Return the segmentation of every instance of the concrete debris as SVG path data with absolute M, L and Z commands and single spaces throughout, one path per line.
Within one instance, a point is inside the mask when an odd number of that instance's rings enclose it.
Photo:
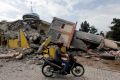
M 9 22 L 5 21 L 0 22 L 0 37 L 0 46 L 2 46 L 2 48 L 0 48 L 0 58 L 11 58 L 20 59 L 24 57 L 25 55 L 33 53 L 35 51 L 32 49 L 36 49 L 37 50 L 43 39 L 49 36 L 53 37 L 52 38 L 53 43 L 54 42 L 58 40 L 59 40 L 63 41 L 65 46 L 72 48 L 76 48 L 80 50 L 78 51 L 86 51 L 87 53 L 86 55 L 90 54 L 89 55 L 91 56 L 84 56 L 87 58 L 91 58 L 92 56 L 90 55 L 94 55 L 96 56 L 95 60 L 98 61 L 101 59 L 97 58 L 97 57 L 101 56 L 99 57 L 103 58 L 107 56 L 107 58 L 113 57 L 113 58 L 117 56 L 118 58 L 120 55 L 120 51 L 115 51 L 113 50 L 118 50 L 118 46 L 114 41 L 106 39 L 103 37 L 102 36 L 93 34 L 80 31 L 76 31 L 76 23 L 71 22 L 66 20 L 54 17 L 54 18 L 51 24 L 45 21 L 41 20 L 39 20 L 39 17 L 36 18 L 37 15 L 35 14 L 27 14 L 23 16 L 23 20 L 18 20 L 13 22 Z M 7 41 L 10 39 L 18 39 L 19 43 L 19 31 L 21 28 L 24 32 L 27 39 L 29 43 L 31 48 L 25 49 L 10 49 L 6 48 L 7 46 Z M 103 54 L 99 54 L 98 56 L 99 51 L 95 53 L 88 50 L 92 50 L 94 51 L 95 49 L 100 50 L 104 50 Z M 31 15 L 35 17 L 35 20 L 33 19 L 29 21 L 27 15 Z M 104 52 L 108 50 L 110 52 L 104 53 Z M 3 39 L 6 41 L 1 41 L 1 39 Z M 4 44 L 6 44 L 6 45 L 5 47 Z M 1 36 L 5 36 L 3 37 L 1 37 Z M 35 21 L 32 21 L 33 20 Z
M 104 47 L 105 47 L 117 50 L 118 49 L 118 45 L 112 40 L 104 39 Z
M 23 21 L 25 20 L 16 20 L 18 21 L 10 22 L 5 22 L 7 21 L 0 22 L 0 31 L 2 31 L 4 36 L 6 37 L 4 38 L 11 39 L 16 39 L 19 35 L 19 31 L 20 29 L 24 30 L 25 33 L 28 40 L 30 40 L 30 42 L 34 42 L 36 39 L 42 35 L 45 35 L 47 32 L 49 28 L 50 23 L 49 25 L 48 22 L 40 20 L 36 22 L 40 22 L 38 23 L 36 23 L 30 24 L 26 22 Z
M 100 56 L 102 59 L 111 60 L 115 60 L 115 56 L 109 54 L 105 54 Z
M 20 53 L 14 50 L 8 50 L 6 54 L 0 54 L 0 59 L 2 59 L 13 58 L 17 57 L 18 58 L 17 56 L 21 55 L 20 54 Z M 20 58 L 20 57 L 19 56 L 19 58 Z
M 12 59 L 10 58 L 18 59 L 22 59 L 24 56 L 29 54 L 33 52 L 33 49 L 30 48 L 26 49 L 18 48 L 20 49 L 5 49 L 6 51 L 0 51 L 3 53 L 0 53 L 0 59 Z M 4 50 L 4 49 L 3 49 L 3 50 Z
M 85 58 L 91 58 L 91 56 L 90 55 L 86 55 Z
M 99 35 L 97 35 L 93 34 L 80 31 L 76 31 L 75 36 L 74 34 L 74 39 L 80 40 L 77 42 L 76 41 L 72 43 L 76 44 L 80 44 L 81 42 L 80 43 L 81 39 L 84 43 L 83 45 L 79 45 L 79 49 L 80 48 L 84 50 L 86 49 L 86 47 L 89 49 L 96 49 L 96 48 L 100 50 L 103 49 L 109 49 L 113 50 L 111 49 L 118 50 L 118 45 L 112 40 L 105 39 L 105 38 Z M 83 48 L 82 46 L 87 46 L 85 47 Z
M 96 61 L 100 61 L 101 59 L 97 57 L 93 57 L 93 60 Z
M 22 53 L 25 55 L 31 54 L 35 51 L 31 48 L 27 48 L 29 49 L 24 49 L 23 48 Z
M 111 50 L 109 53 L 113 55 L 114 57 L 115 55 L 115 59 L 120 59 L 120 50 L 116 51 Z
M 8 48 L 4 48 L 0 47 L 0 54 L 7 54 Z
M 70 47 L 71 42 L 73 38 L 74 33 L 76 28 L 76 24 L 72 22 L 64 20 L 65 19 L 62 19 L 54 17 L 54 18 L 50 26 L 50 28 L 48 32 L 48 36 L 51 36 L 52 42 L 54 42 L 58 41 L 58 40 L 63 42 L 65 46 Z
M 120 59 L 120 50 L 116 51 L 112 50 L 108 51 L 106 51 L 106 52 L 99 55 L 100 57 L 104 59 L 113 60 Z
M 20 54 L 15 57 L 15 59 L 22 59 L 23 55 L 21 52 Z
M 109 53 L 115 56 L 120 56 L 120 50 L 116 51 L 111 50 Z
M 52 41 L 54 42 L 58 40 L 61 40 L 61 36 L 62 38 L 63 43 L 64 41 L 64 45 L 66 45 L 68 47 L 80 48 L 82 50 L 87 51 L 89 49 L 100 49 L 98 50 L 107 49 L 113 49 L 117 50 L 118 49 L 118 45 L 112 40 L 105 39 L 103 36 L 98 35 L 84 32 L 75 30 L 76 26 L 76 24 L 72 22 L 64 20 L 65 19 L 62 19 L 54 17 L 52 22 L 50 26 L 50 28 L 48 32 L 48 36 L 51 36 L 52 37 Z M 66 35 L 69 34 L 71 35 Z M 80 45 L 75 45 L 78 44 Z
M 104 38 L 101 36 L 93 34 L 80 31 L 76 31 L 75 36 L 77 39 L 84 40 L 88 42 L 96 44 L 100 44 L 101 42 Z

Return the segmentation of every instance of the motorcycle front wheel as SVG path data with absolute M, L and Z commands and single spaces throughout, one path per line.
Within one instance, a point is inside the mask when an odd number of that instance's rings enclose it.
M 73 66 L 73 69 L 72 67 L 71 72 L 74 76 L 79 77 L 80 77 L 84 74 L 85 70 L 83 66 L 81 65 L 75 65 L 77 66 Z
M 47 77 L 52 77 L 53 75 L 53 67 L 52 67 L 49 65 L 43 65 L 42 70 L 42 74 Z

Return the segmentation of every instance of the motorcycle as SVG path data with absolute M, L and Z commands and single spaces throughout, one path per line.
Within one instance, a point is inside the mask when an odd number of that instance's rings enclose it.
M 47 77 L 51 77 L 55 74 L 53 73 L 57 73 L 62 75 L 66 75 L 66 74 L 61 74 L 61 71 L 63 68 L 64 64 L 63 64 L 60 62 L 56 62 L 56 61 L 44 58 L 43 57 L 44 63 L 42 67 L 42 74 Z M 71 72 L 74 76 L 79 77 L 83 75 L 85 71 L 84 66 L 83 68 L 83 64 L 82 66 L 81 64 L 76 62 L 76 58 L 75 60 L 71 54 L 70 56 L 69 65 L 67 71 L 66 70 L 67 74 L 70 74 Z
M 49 52 L 49 48 L 47 47 L 50 43 L 51 42 L 50 39 L 51 41 L 50 37 L 48 38 L 47 38 L 39 48 L 37 52 L 39 53 L 40 51 L 43 56 L 43 57 L 40 59 L 44 61 L 42 68 L 42 74 L 46 77 L 51 77 L 55 74 L 53 73 L 56 73 L 63 75 L 67 75 L 65 74 L 63 74 L 60 72 L 63 70 L 64 64 L 61 62 L 57 62 L 54 60 L 49 58 L 48 56 Z M 79 77 L 83 75 L 85 71 L 85 70 L 82 64 L 78 63 L 76 59 L 74 58 L 72 54 L 70 54 L 69 57 L 69 63 L 67 71 L 66 70 L 67 74 L 69 74 L 72 73 L 74 76 Z M 69 52 L 73 51 L 77 51 L 72 49 L 67 52 L 71 51 Z M 53 43 L 50 45 L 55 45 Z M 47 58 L 46 56 L 47 53 Z

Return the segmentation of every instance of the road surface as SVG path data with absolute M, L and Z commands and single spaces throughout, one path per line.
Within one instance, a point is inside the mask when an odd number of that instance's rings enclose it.
M 28 62 L 20 61 L 1 61 L 0 59 L 0 80 L 120 80 L 120 74 L 119 72 L 115 72 L 110 70 L 103 70 L 90 67 L 86 66 L 85 67 L 85 71 L 86 69 L 84 76 L 80 77 L 74 77 L 73 75 L 69 75 L 65 76 L 57 75 L 51 78 L 47 78 L 42 75 L 41 71 L 41 67 L 40 65 L 30 64 Z

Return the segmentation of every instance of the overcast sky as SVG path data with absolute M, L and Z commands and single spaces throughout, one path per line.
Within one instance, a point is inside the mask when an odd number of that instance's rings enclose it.
M 109 26 L 111 25 L 111 22 L 113 18 L 120 18 L 120 0 L 0 0 L 0 20 L 6 20 L 11 21 L 19 19 L 22 19 L 22 15 L 30 12 L 30 5 L 31 7 L 30 1 L 32 1 L 33 10 L 34 12 L 39 14 L 41 19 L 45 20 L 49 22 L 51 22 L 54 16 L 55 17 L 63 18 L 63 19 L 75 22 L 77 21 L 78 22 L 77 29 L 79 28 L 80 23 L 86 20 L 91 24 L 89 25 L 93 25 L 100 31 L 104 30 L 103 31 L 105 32 L 109 30 Z

